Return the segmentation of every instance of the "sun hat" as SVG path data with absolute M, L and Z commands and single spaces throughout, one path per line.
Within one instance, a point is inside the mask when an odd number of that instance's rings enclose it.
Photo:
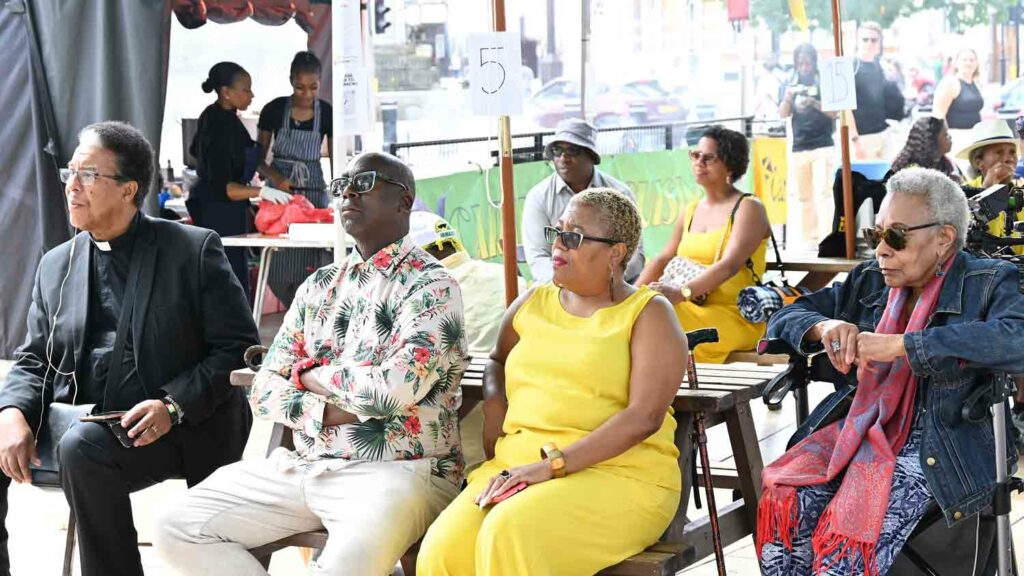
M 957 153 L 956 157 L 960 159 L 969 160 L 972 152 L 978 149 L 992 145 L 1006 143 L 1013 144 L 1017 144 L 1017 140 L 1011 128 L 1005 120 L 998 119 L 981 122 L 974 126 L 969 135 L 968 140 L 972 142 Z

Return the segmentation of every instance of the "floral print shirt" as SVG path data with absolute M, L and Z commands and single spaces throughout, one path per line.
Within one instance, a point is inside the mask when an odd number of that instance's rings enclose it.
M 458 413 L 461 403 L 460 381 L 468 362 L 461 293 L 457 284 L 438 261 L 416 246 L 408 237 L 384 248 L 365 261 L 355 249 L 340 266 L 334 264 L 315 271 L 300 287 L 249 393 L 254 415 L 292 427 L 297 456 L 306 462 L 333 459 L 384 461 L 430 458 L 434 474 L 460 486 L 463 472 Z M 316 378 L 334 393 L 327 397 L 296 388 L 290 380 L 293 364 L 309 357 L 325 365 L 313 368 Z M 325 427 L 322 419 L 327 402 L 358 417 L 358 423 Z

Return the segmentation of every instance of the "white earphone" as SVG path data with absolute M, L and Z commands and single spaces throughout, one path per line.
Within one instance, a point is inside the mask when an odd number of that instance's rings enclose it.
M 76 377 L 77 367 L 77 350 L 72 346 L 73 362 L 72 371 L 65 372 L 54 366 L 52 362 L 54 336 L 58 318 L 62 307 L 64 286 L 70 274 L 77 242 L 78 229 L 73 227 L 74 233 L 71 240 L 71 246 L 66 271 L 59 288 L 57 307 L 52 318 L 50 331 L 47 339 L 45 352 L 47 367 L 42 383 L 41 394 L 41 407 L 39 423 L 34 435 L 37 439 L 43 423 L 46 409 L 45 391 L 50 372 L 54 372 L 54 379 L 58 376 L 70 376 L 73 387 L 72 405 L 77 401 L 78 386 Z

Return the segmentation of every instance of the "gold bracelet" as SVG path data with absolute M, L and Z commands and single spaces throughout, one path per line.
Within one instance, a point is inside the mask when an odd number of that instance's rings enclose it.
M 567 473 L 565 459 L 563 454 L 554 443 L 550 442 L 543 445 L 541 449 L 541 457 L 549 462 L 551 469 L 553 478 L 563 478 Z

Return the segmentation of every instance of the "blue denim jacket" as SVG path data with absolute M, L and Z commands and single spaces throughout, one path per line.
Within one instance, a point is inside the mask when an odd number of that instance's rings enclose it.
M 957 255 L 940 292 L 936 308 L 925 329 L 905 334 L 905 346 L 912 370 L 918 379 L 915 425 L 923 427 L 921 465 L 930 489 L 950 525 L 966 518 L 990 504 L 995 481 L 994 442 L 991 416 L 978 424 L 963 419 L 960 410 L 969 394 L 998 375 L 1024 373 L 1024 299 L 1019 292 L 1017 267 L 1004 262 L 976 258 L 962 251 Z M 809 344 L 802 342 L 809 329 L 822 320 L 836 319 L 856 324 L 861 331 L 873 331 L 880 320 L 889 294 L 876 260 L 858 265 L 843 282 L 801 298 L 772 316 L 767 327 L 768 338 L 780 338 L 807 355 L 821 350 L 821 343 Z M 1017 456 L 1008 429 L 1008 469 L 1014 470 Z

